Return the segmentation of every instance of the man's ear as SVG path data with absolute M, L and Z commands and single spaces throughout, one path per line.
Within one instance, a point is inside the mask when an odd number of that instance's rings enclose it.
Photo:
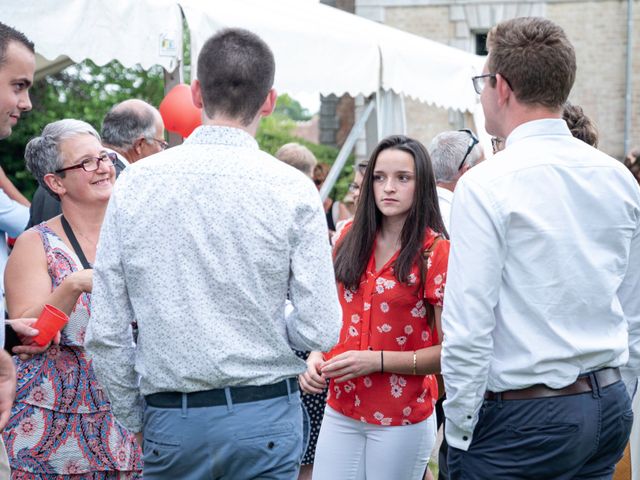
M 134 153 L 140 158 L 141 158 L 143 146 L 144 145 L 142 144 L 146 142 L 145 138 L 141 137 L 134 141 L 133 146 L 132 148 Z
M 191 92 L 193 104 L 199 109 L 203 109 L 203 103 L 202 98 L 201 85 L 198 79 L 194 79 L 191 84 Z
M 277 96 L 277 92 L 272 88 L 267 95 L 264 102 L 259 111 L 261 117 L 265 117 L 271 114 L 276 106 Z
M 43 179 L 48 188 L 59 196 L 61 196 L 66 193 L 66 189 L 63 184 L 60 176 L 50 173 L 45 175 Z
M 515 96 L 513 91 L 504 77 L 498 73 L 496 76 L 496 92 L 498 96 L 498 101 L 500 105 L 502 105 L 507 102 L 510 97 Z

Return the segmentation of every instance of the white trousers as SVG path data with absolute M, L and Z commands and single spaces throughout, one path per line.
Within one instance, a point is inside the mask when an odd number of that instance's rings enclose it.
M 416 424 L 404 426 L 383 426 L 364 423 L 342 415 L 327 405 L 317 443 L 313 471 L 313 480 L 387 480 L 391 479 L 414 480 L 421 480 L 436 439 L 436 423 L 434 414 L 424 421 Z

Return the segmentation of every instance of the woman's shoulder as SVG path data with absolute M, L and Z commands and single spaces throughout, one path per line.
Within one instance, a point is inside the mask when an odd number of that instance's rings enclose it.
M 17 239 L 13 248 L 12 256 L 23 250 L 32 251 L 34 247 L 44 245 L 46 247 L 51 244 L 61 242 L 59 234 L 55 231 L 55 224 L 57 217 L 33 226 L 21 234 Z
M 443 233 L 439 233 L 428 227 L 427 227 L 424 235 L 423 246 L 425 250 L 432 250 L 441 243 L 445 244 L 449 244 L 449 240 L 445 236 Z

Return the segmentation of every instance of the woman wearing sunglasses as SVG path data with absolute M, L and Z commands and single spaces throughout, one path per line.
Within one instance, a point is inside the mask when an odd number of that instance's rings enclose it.
M 92 268 L 100 229 L 115 179 L 115 154 L 105 151 L 101 144 L 99 134 L 88 124 L 79 120 L 66 119 L 48 124 L 40 136 L 30 140 L 25 152 L 27 167 L 45 189 L 61 202 L 62 214 L 32 228 L 19 237 L 6 268 L 6 295 L 8 310 L 13 317 L 37 317 L 45 304 L 51 304 L 69 315 L 69 321 L 62 331 L 59 344 L 29 358 L 16 359 L 17 379 L 17 395 L 10 420 L 3 433 L 10 461 L 13 479 L 57 479 L 90 478 L 94 480 L 141 478 L 141 451 L 133 436 L 116 423 L 108 400 L 96 378 L 83 346 L 85 330 L 91 314 Z

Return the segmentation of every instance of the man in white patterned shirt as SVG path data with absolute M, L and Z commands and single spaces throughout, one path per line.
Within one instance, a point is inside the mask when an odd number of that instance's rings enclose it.
M 198 59 L 198 75 L 192 86 L 194 103 L 203 109 L 203 124 L 181 145 L 133 164 L 119 178 L 105 216 L 95 266 L 91 321 L 85 340 L 98 376 L 109 395 L 115 415 L 130 431 L 144 434 L 144 479 L 259 478 L 295 479 L 303 449 L 301 404 L 295 377 L 306 369 L 303 361 L 297 358 L 289 346 L 304 350 L 328 350 L 337 341 L 341 320 L 322 205 L 312 182 L 300 172 L 259 150 L 254 137 L 260 118 L 271 113 L 277 96 L 272 88 L 275 66 L 270 48 L 257 36 L 242 29 L 223 30 L 205 42 Z M 296 311 L 282 323 L 287 292 Z M 132 345 L 130 323 L 136 318 L 139 330 L 138 345 Z
M 634 393 L 640 365 L 640 187 L 621 163 L 572 136 L 561 114 L 575 78 L 576 60 L 574 49 L 561 28 L 544 18 L 518 18 L 497 25 L 488 33 L 488 57 L 483 74 L 472 80 L 483 105 L 487 133 L 506 139 L 506 149 L 462 176 L 455 189 L 452 211 L 451 253 L 442 321 L 443 333 L 442 367 L 447 397 L 444 406 L 449 447 L 448 467 L 451 480 L 492 478 L 545 479 L 610 478 L 628 440 L 633 415 L 629 395 Z

